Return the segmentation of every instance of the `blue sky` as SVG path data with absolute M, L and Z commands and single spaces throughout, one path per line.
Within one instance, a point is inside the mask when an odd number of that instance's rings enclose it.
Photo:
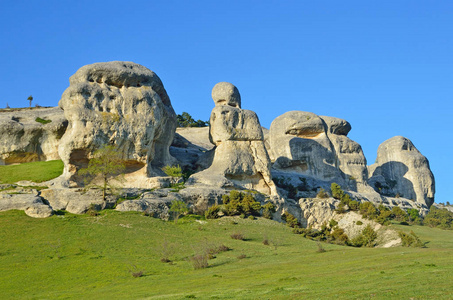
M 27 96 L 33 95 L 35 103 L 44 106 L 56 106 L 63 92 L 69 85 L 68 78 L 84 65 L 113 60 L 131 61 L 144 65 L 158 74 L 165 86 L 177 113 L 188 112 L 197 119 L 207 120 L 214 105 L 210 96 L 212 87 L 219 81 L 230 81 L 238 87 L 242 97 L 242 107 L 257 112 L 263 126 L 268 127 L 274 118 L 290 110 L 307 111 L 346 119 L 353 125 L 349 137 L 362 145 L 369 164 L 374 162 L 379 144 L 396 135 L 406 136 L 429 159 L 436 181 L 436 202 L 452 201 L 453 188 L 450 177 L 453 167 L 451 158 L 453 143 L 450 122 L 453 116 L 453 1 L 170 1 L 0 1 L 0 57 L 1 61 L 0 84 L 0 107 L 17 107 L 28 106 Z

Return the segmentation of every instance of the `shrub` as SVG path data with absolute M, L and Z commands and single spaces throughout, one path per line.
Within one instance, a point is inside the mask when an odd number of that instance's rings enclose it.
M 173 201 L 172 203 L 169 211 L 173 213 L 173 215 L 175 223 L 177 223 L 179 217 L 184 214 L 188 213 L 188 209 L 187 205 L 184 201 L 178 200 L 177 201 Z
M 252 215 L 251 214 L 248 218 L 248 219 L 253 220 L 257 219 Z
M 318 242 L 317 244 L 317 248 L 318 247 L 316 252 L 321 253 L 327 252 L 326 251 L 321 244 L 321 243 Z
M 356 222 L 356 225 L 360 225 L 358 226 L 363 225 L 363 222 L 359 220 L 359 221 Z
M 180 166 L 178 165 L 176 166 L 166 166 L 162 168 L 162 169 L 167 176 L 174 177 L 182 177 L 182 170 Z
M 374 205 L 370 202 L 367 201 L 362 203 L 359 206 L 359 210 L 363 217 L 366 218 L 370 219 L 374 219 L 377 217 L 378 213 L 378 211 Z
M 272 219 L 272 214 L 275 213 L 276 209 L 274 204 L 270 202 L 267 202 L 263 207 L 263 217 L 268 219 Z
M 90 216 L 98 216 L 99 214 L 99 209 L 97 205 L 93 203 L 92 202 L 89 206 L 87 211 L 85 212 Z
M 248 256 L 244 255 L 246 254 L 242 254 L 237 257 L 239 259 L 244 259 Z
M 190 260 L 191 261 L 194 268 L 195 269 L 200 269 L 207 268 L 208 266 L 208 255 L 206 254 L 198 254 L 191 257 Z
M 322 188 L 320 188 L 316 196 L 318 198 L 322 199 L 329 198 L 329 194 Z
M 431 227 L 438 227 L 444 229 L 452 229 L 453 227 L 453 212 L 451 212 L 446 209 L 439 209 L 433 206 L 432 206 L 429 213 L 425 216 L 424 223 Z
M 337 183 L 333 182 L 331 185 L 331 187 L 332 197 L 336 199 L 341 200 L 344 194 L 344 192 L 341 188 Z
M 403 232 L 399 232 L 398 234 L 402 241 L 402 246 L 409 247 L 423 247 L 424 245 L 416 234 L 412 231 L 410 231 L 410 234 L 407 234 Z
M 359 210 L 359 202 L 354 200 L 355 201 L 350 201 L 348 205 L 350 209 L 350 210 L 355 211 Z
M 332 229 L 339 224 L 338 223 L 336 220 L 332 219 L 329 221 L 329 227 Z
M 286 212 L 282 215 L 282 219 L 285 221 L 286 221 L 287 226 L 291 227 L 292 228 L 296 228 L 300 227 L 300 224 L 297 218 L 293 215 L 288 212 Z
M 394 206 L 392 209 L 393 218 L 398 221 L 403 222 L 407 222 L 408 220 L 408 216 L 406 212 L 399 207 L 398 206 Z
M 229 236 L 233 239 L 238 240 L 244 240 L 245 238 L 242 233 L 238 232 L 236 232 L 232 234 Z
M 214 205 L 210 207 L 209 207 L 207 211 L 205 213 L 205 218 L 208 219 L 215 219 L 219 218 L 220 206 L 218 205 Z
M 349 242 L 349 238 L 348 237 L 345 233 L 343 229 L 339 228 L 337 228 L 331 233 L 331 237 L 335 240 L 336 243 L 344 245 L 348 243 Z
M 419 212 L 417 209 L 412 208 L 407 210 L 407 213 L 409 217 L 409 219 L 411 222 L 415 222 L 415 223 L 419 222 L 420 219 Z
M 370 225 L 368 225 L 363 229 L 362 233 L 351 241 L 351 244 L 356 247 L 363 247 L 361 246 L 373 247 L 375 244 L 374 240 L 375 241 L 377 237 L 377 233 L 374 230 Z

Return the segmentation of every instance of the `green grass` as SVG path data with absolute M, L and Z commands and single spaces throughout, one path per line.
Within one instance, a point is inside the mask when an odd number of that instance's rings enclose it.
M 7 184 L 11 184 L 22 180 L 26 180 L 38 183 L 50 180 L 57 177 L 61 175 L 64 167 L 62 160 L 54 160 L 52 161 L 44 161 L 25 163 L 14 165 L 0 166 L 0 183 Z
M 226 218 L 202 221 L 192 217 L 180 219 L 177 224 L 147 217 L 135 212 L 122 213 L 106 209 L 95 217 L 68 214 L 56 215 L 46 219 L 33 219 L 18 211 L 0 212 L 0 295 L 5 299 L 179 299 L 194 297 L 201 299 L 390 299 L 447 299 L 452 297 L 451 283 L 453 279 L 453 232 L 417 226 L 392 226 L 407 232 L 412 230 L 424 241 L 428 242 L 428 248 L 392 248 L 388 249 L 356 248 L 326 244 L 321 244 L 327 252 L 317 253 L 317 242 L 305 239 L 292 233 L 285 225 L 261 218 L 254 220 L 235 218 Z M 209 268 L 194 270 L 188 258 L 206 248 L 222 245 L 228 246 L 232 250 L 216 254 L 216 258 L 209 260 Z M 172 263 L 164 263 L 160 261 L 165 243 L 173 252 L 169 257 Z M 234 240 L 230 236 L 233 232 L 245 235 L 245 240 Z M 144 271 L 143 277 L 133 278 L 132 272 Z M 265 236 L 271 243 L 267 246 L 262 243 Z

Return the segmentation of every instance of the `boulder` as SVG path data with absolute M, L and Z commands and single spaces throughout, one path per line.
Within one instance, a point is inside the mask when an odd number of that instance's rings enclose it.
M 270 167 L 270 160 L 264 144 L 263 133 L 258 118 L 254 112 L 240 108 L 241 102 L 240 94 L 235 86 L 230 83 L 222 82 L 215 85 L 212 92 L 212 97 L 216 105 L 212 111 L 210 119 L 210 129 L 209 136 L 211 143 L 215 145 L 213 160 L 209 168 L 192 176 L 188 184 L 211 186 L 219 188 L 237 188 L 254 189 L 267 194 L 276 194 L 276 188 L 271 178 Z
M 98 189 L 93 189 L 85 190 L 77 188 L 65 188 L 61 189 L 47 189 L 41 191 L 41 197 L 44 198 L 53 210 L 65 210 L 74 214 L 84 214 L 90 207 L 92 205 L 99 209 L 103 209 L 107 207 L 112 207 L 118 196 L 110 195 L 107 196 L 107 201 L 103 201 L 102 196 L 102 191 Z
M 161 167 L 175 163 L 169 152 L 169 147 L 172 142 L 176 126 L 176 115 L 173 109 L 169 98 L 160 79 L 155 73 L 143 66 L 130 62 L 115 62 L 97 63 L 81 67 L 70 79 L 70 85 L 63 94 L 59 104 L 64 111 L 64 115 L 69 122 L 67 131 L 62 137 L 59 147 L 59 154 L 65 165 L 63 176 L 76 180 L 75 174 L 81 168 L 86 167 L 94 151 L 106 144 L 113 144 L 118 148 L 127 164 L 127 172 L 134 172 L 140 169 L 144 169 L 143 174 L 147 176 L 163 175 Z
M 43 218 L 51 216 L 53 214 L 53 210 L 47 205 L 42 201 L 42 198 L 34 194 L 0 194 L 0 211 L 4 211 L 16 209 L 25 211 L 25 213 L 31 217 L 38 218 Z
M 386 141 L 380 145 L 378 149 L 376 163 L 372 165 L 368 168 L 370 186 L 374 187 L 376 191 L 385 196 L 410 199 L 418 203 L 425 205 L 429 208 L 434 203 L 435 185 L 434 177 L 430 169 L 428 159 L 421 154 L 409 139 L 401 136 L 396 136 Z
M 60 140 L 65 132 L 68 124 L 63 112 L 58 106 L 51 108 L 39 108 L 3 110 L 0 114 L 0 165 L 4 165 L 36 161 L 59 160 L 58 147 Z

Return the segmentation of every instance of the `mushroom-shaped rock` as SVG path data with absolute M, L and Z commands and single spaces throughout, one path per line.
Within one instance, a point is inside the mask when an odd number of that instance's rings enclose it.
M 216 146 L 212 163 L 209 168 L 192 176 L 190 180 L 190 184 L 203 184 L 223 188 L 243 188 L 254 189 L 267 194 L 276 194 L 276 189 L 270 175 L 270 160 L 264 144 L 262 130 L 257 115 L 252 111 L 240 109 L 241 99 L 238 89 L 230 83 L 222 82 L 215 85 L 212 92 L 212 96 L 216 105 L 212 111 L 210 119 L 210 141 Z
M 113 144 L 118 148 L 127 164 L 129 170 L 146 169 L 146 176 L 154 176 L 160 174 L 160 168 L 174 161 L 168 152 L 173 138 L 176 126 L 176 116 L 168 96 L 160 79 L 155 73 L 143 66 L 130 62 L 113 61 L 115 62 L 97 63 L 81 67 L 70 79 L 70 86 L 65 90 L 59 103 L 69 123 L 68 128 L 61 140 L 59 147 L 59 154 L 65 165 L 64 175 L 73 178 L 78 169 L 86 166 L 94 151 L 106 144 Z
M 394 196 L 407 198 L 430 207 L 434 203 L 435 185 L 434 177 L 430 169 L 428 159 L 421 154 L 409 139 L 401 136 L 396 136 L 386 141 L 378 147 L 376 163 L 369 167 L 369 184 L 378 192 L 386 196 Z

